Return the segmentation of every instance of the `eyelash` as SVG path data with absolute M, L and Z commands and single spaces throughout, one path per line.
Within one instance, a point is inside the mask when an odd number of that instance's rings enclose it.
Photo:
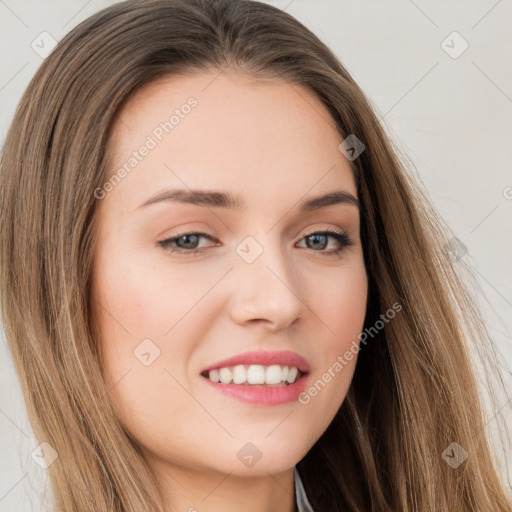
M 217 239 L 205 233 L 199 232 L 185 232 L 171 238 L 157 242 L 165 251 L 172 253 L 176 252 L 183 255 L 192 256 L 204 252 L 205 248 L 197 249 L 186 249 L 177 247 L 173 247 L 170 245 L 183 237 L 192 235 L 201 236 L 209 240 L 214 241 Z M 326 235 L 336 239 L 340 243 L 341 248 L 328 251 L 324 250 L 318 251 L 312 251 L 323 253 L 330 256 L 337 256 L 346 249 L 345 248 L 354 244 L 352 240 L 346 233 L 332 229 L 324 229 L 326 230 L 314 231 L 304 236 L 301 240 L 316 235 Z

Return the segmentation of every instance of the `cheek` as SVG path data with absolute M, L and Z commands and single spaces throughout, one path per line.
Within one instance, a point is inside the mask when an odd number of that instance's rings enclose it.
M 120 415 L 129 423 L 130 411 L 144 408 L 147 418 L 160 413 L 167 398 L 181 396 L 184 392 L 177 382 L 188 385 L 190 361 L 197 347 L 206 336 L 215 321 L 217 309 L 211 302 L 200 300 L 216 280 L 215 276 L 193 277 L 177 265 L 175 271 L 160 267 L 147 258 L 142 258 L 136 251 L 116 252 L 106 250 L 99 255 L 97 269 L 93 282 L 94 295 L 98 298 L 97 322 L 100 333 L 100 348 L 105 365 L 105 379 L 109 388 L 115 387 L 110 396 L 117 396 L 116 402 L 127 405 Z M 173 404 L 165 404 L 171 408 Z
M 318 434 L 329 424 L 344 400 L 351 383 L 355 368 L 360 344 L 359 337 L 364 325 L 367 297 L 367 276 L 363 263 L 359 262 L 342 268 L 338 279 L 329 281 L 329 285 L 322 290 L 317 290 L 310 304 L 315 305 L 315 313 L 319 320 L 323 335 L 318 337 L 318 355 L 319 364 L 313 378 L 299 400 L 301 404 L 311 406 L 322 412 L 323 420 L 317 423 Z
M 102 331 L 111 342 L 129 337 L 131 342 L 148 338 L 163 341 L 173 335 L 168 334 L 193 308 L 198 299 L 204 292 L 204 281 L 188 278 L 178 267 L 174 273 L 164 273 L 154 268 L 148 260 L 133 254 L 129 256 L 118 255 L 100 263 L 97 277 L 96 294 L 102 306 L 100 310 L 100 319 Z
M 358 262 L 357 264 L 348 266 L 341 269 L 339 279 L 331 279 L 322 290 L 317 290 L 317 296 L 311 303 L 316 308 L 315 312 L 324 324 L 326 334 L 323 338 L 327 341 L 326 354 L 331 350 L 342 350 L 354 340 L 358 340 L 358 336 L 362 330 L 366 313 L 367 291 L 367 275 L 363 264 Z
M 187 382 L 183 373 L 188 364 L 189 354 L 193 349 L 195 332 L 185 320 L 187 313 L 200 295 L 192 283 L 181 282 L 178 276 L 172 280 L 172 287 L 145 262 L 136 258 L 133 254 L 127 257 L 111 252 L 108 257 L 98 258 L 97 272 L 93 273 L 92 291 L 96 306 L 95 315 L 98 326 L 100 348 L 105 365 L 104 373 L 109 399 L 116 411 L 118 417 L 137 439 L 143 439 L 159 425 L 170 424 L 169 411 L 173 410 L 177 401 L 185 415 L 187 407 L 193 407 L 189 397 L 178 383 Z M 193 323 L 195 330 L 199 329 L 197 319 Z M 180 339 L 180 344 L 171 342 Z

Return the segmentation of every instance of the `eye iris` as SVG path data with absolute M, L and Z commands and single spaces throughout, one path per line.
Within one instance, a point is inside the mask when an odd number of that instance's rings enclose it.
M 193 247 L 189 247 L 186 241 L 185 244 L 185 249 L 191 248 L 195 248 L 194 240 L 197 245 L 198 237 L 198 235 L 192 234 L 188 234 L 182 236 L 177 239 L 178 242 L 183 239 L 189 240 L 192 236 L 193 241 L 192 243 Z
M 327 241 L 327 235 L 323 234 L 313 234 L 308 237 L 309 240 L 314 240 L 318 241 L 319 236 Z M 318 244 L 314 244 L 312 248 L 318 248 Z M 320 243 L 320 244 L 322 247 L 320 248 L 324 248 L 325 244 Z

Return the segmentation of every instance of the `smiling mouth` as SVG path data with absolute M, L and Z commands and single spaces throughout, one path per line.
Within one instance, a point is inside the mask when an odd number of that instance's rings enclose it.
M 267 387 L 281 387 L 288 386 L 295 383 L 301 379 L 306 373 L 293 366 L 275 364 L 267 366 L 256 364 L 238 365 L 228 367 L 224 367 L 203 371 L 200 375 L 214 382 L 227 385 L 231 384 L 247 386 L 252 386 L 257 385 Z

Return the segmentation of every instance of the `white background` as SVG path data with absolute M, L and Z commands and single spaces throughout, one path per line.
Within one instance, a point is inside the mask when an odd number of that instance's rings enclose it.
M 512 426 L 512 380 L 511 376 L 512 360 L 512 187 L 511 156 L 512 115 L 511 0 L 462 1 L 390 0 L 386 2 L 342 0 L 284 0 L 269 2 L 296 17 L 331 47 L 372 102 L 388 131 L 415 165 L 412 171 L 423 183 L 437 209 L 469 251 L 465 258 L 473 266 L 483 292 L 478 298 L 502 357 L 503 377 L 508 395 L 500 398 L 500 421 Z M 115 2 L 104 0 L 68 0 L 64 2 L 41 0 L 0 0 L 0 141 L 2 146 L 17 103 L 29 81 L 43 60 L 30 46 L 45 31 L 58 40 L 86 17 Z M 30 454 L 36 445 L 27 421 L 19 388 L 4 338 L 0 342 L 0 512 L 26 512 L 37 509 L 44 471 L 31 460 Z M 510 481 L 512 473 L 512 452 L 508 444 L 499 451 L 504 478 Z M 454 52 L 463 47 L 457 36 L 449 36 L 456 30 L 469 45 L 465 52 L 453 59 L 442 47 L 449 44 Z M 487 427 L 492 438 L 497 419 L 490 414 Z

